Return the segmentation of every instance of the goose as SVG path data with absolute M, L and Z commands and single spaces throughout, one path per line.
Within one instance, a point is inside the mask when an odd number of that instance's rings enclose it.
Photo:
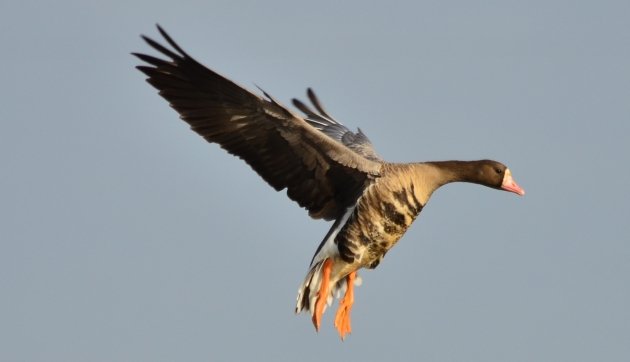
M 526 193 L 514 180 L 510 171 L 504 164 L 492 160 L 389 163 L 378 156 L 367 136 L 359 129 L 354 133 L 332 117 L 324 108 L 314 92 L 309 88 L 306 92 L 312 107 L 294 98 L 293 105 L 305 115 L 296 114 L 259 88 L 262 96 L 249 91 L 206 67 L 187 54 L 158 24 L 157 29 L 171 49 L 144 35 L 143 40 L 166 59 L 139 53 L 131 53 L 145 63 L 136 67 L 147 76 L 147 80 L 193 130 L 209 142 L 217 144 L 231 154 L 241 158 L 270 185 L 277 191 L 286 190 L 288 197 L 307 210 L 312 219 L 335 220 L 316 250 L 303 282 L 299 287 L 295 312 L 309 312 L 315 329 L 319 331 L 323 313 L 336 296 L 339 300 L 339 306 L 334 318 L 334 325 L 342 340 L 351 332 L 351 311 L 354 301 L 354 286 L 360 284 L 357 270 L 376 268 L 386 254 L 399 240 L 426 205 L 434 191 L 446 184 L 454 182 L 469 182 L 522 195 Z

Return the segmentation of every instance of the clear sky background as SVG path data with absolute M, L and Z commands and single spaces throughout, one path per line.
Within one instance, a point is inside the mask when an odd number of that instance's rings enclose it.
M 362 1 L 56 1 L 42 2 L 3 0 L 0 9 L 0 361 L 369 361 L 630 361 L 630 347 L 630 1 L 428 1 L 373 3 Z M 315 333 L 307 315 L 293 315 L 295 296 L 314 251 L 330 224 L 309 219 L 306 212 L 264 183 L 247 165 L 195 135 L 143 79 L 130 52 L 151 52 L 138 35 L 159 36 L 153 24 L 160 23 L 194 58 L 252 89 L 256 83 L 286 104 L 312 85 L 330 112 L 352 129 L 360 126 L 386 160 L 399 161 L 494 158 L 507 164 L 528 194 L 523 198 L 470 184 L 450 185 L 438 191 L 411 229 L 375 271 L 363 271 L 364 285 L 357 289 L 352 334 L 343 344 L 332 327 L 332 313 L 326 313 L 320 334 Z

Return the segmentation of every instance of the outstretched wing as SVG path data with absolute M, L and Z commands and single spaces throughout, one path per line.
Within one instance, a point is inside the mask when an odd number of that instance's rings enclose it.
M 293 99 L 293 104 L 307 116 L 306 121 L 311 125 L 335 140 L 340 142 L 358 154 L 372 161 L 381 162 L 383 161 L 376 153 L 371 142 L 365 134 L 358 128 L 356 133 L 354 133 L 327 113 L 312 89 L 308 87 L 307 92 L 307 96 L 317 111 L 317 113 L 298 99 Z
M 147 81 L 156 88 L 159 92 L 191 127 L 197 133 L 210 142 L 215 142 L 230 153 L 244 160 L 267 182 L 278 191 L 286 188 L 289 197 L 308 210 L 311 217 L 330 220 L 338 217 L 348 205 L 352 203 L 371 179 L 378 176 L 382 164 L 366 158 L 314 128 L 263 92 L 266 98 L 255 95 L 197 62 L 179 47 L 162 28 L 158 26 L 159 32 L 173 49 L 169 49 L 148 37 L 142 36 L 149 45 L 170 59 L 162 59 L 143 54 L 133 54 L 148 64 L 136 67 L 148 76 Z

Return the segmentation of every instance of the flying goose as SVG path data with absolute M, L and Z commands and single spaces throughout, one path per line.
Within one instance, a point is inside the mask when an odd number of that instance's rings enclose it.
M 286 188 L 288 197 L 307 210 L 313 219 L 335 220 L 314 254 L 307 275 L 299 288 L 295 312 L 309 311 L 317 331 L 325 308 L 332 303 L 333 295 L 344 294 L 333 322 L 342 340 L 351 331 L 350 312 L 354 301 L 353 286 L 359 283 L 357 271 L 362 268 L 375 268 L 390 248 L 394 246 L 425 206 L 434 191 L 445 184 L 453 182 L 470 182 L 523 195 L 524 191 L 514 180 L 509 169 L 501 163 L 493 160 L 424 162 L 404 164 L 386 162 L 377 155 L 369 139 L 360 129 L 355 133 L 329 115 L 311 89 L 306 92 L 313 108 L 294 98 L 293 103 L 305 116 L 294 113 L 261 89 L 263 96 L 256 95 L 199 63 L 178 46 L 158 24 L 158 29 L 172 50 L 145 36 L 141 36 L 148 44 L 168 59 L 163 59 L 137 53 L 132 53 L 146 63 L 137 67 L 191 128 L 209 142 L 217 143 L 228 152 L 242 159 L 278 192 Z

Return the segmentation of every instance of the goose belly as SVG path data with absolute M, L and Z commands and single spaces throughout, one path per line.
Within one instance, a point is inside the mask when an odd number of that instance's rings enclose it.
M 359 200 L 353 214 L 348 220 L 337 236 L 336 240 L 342 259 L 359 267 L 374 268 L 378 265 L 388 250 L 392 248 L 404 234 L 423 208 L 423 204 L 416 198 L 412 188 L 402 188 L 383 193 L 368 193 Z

